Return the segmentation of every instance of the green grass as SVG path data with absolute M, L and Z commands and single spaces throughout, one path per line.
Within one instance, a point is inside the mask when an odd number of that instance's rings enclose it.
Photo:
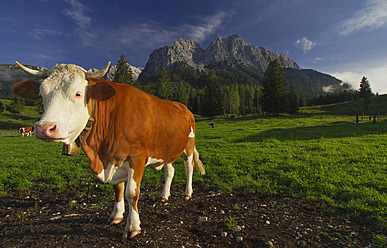
M 255 115 L 233 118 L 219 117 L 211 120 L 197 117 L 197 149 L 206 168 L 206 175 L 202 176 L 194 173 L 194 186 L 200 182 L 204 185 L 225 192 L 236 190 L 274 194 L 284 194 L 298 198 L 303 201 L 314 200 L 323 200 L 346 211 L 350 216 L 359 217 L 375 222 L 387 229 L 387 158 L 386 154 L 387 138 L 387 122 L 383 115 L 377 123 L 367 120 L 356 125 L 354 116 L 342 115 L 351 107 L 350 102 L 336 105 L 310 107 L 301 109 L 302 114 L 291 116 L 285 115 L 276 117 Z M 59 190 L 75 187 L 85 191 L 92 185 L 99 185 L 102 191 L 112 192 L 111 187 L 102 185 L 93 175 L 88 167 L 88 161 L 85 156 L 69 157 L 61 155 L 61 144 L 47 143 L 28 137 L 19 137 L 16 130 L 19 126 L 33 123 L 39 118 L 32 108 L 28 114 L 14 115 L 8 113 L 0 114 L 0 190 L 6 192 L 10 190 L 22 190 L 34 187 Z M 146 168 L 142 186 L 162 187 L 164 180 L 164 172 Z M 185 185 L 185 176 L 182 157 L 175 162 L 176 169 L 174 185 Z M 208 127 L 208 121 L 216 123 L 214 129 Z M 384 237 L 378 237 L 384 243 Z M 13 124 L 7 121 L 13 119 Z

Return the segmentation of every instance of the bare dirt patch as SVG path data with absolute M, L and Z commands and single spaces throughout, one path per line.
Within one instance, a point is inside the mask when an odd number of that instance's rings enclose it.
M 191 200 L 187 201 L 175 192 L 182 192 L 182 188 L 174 188 L 169 203 L 160 203 L 158 194 L 153 194 L 157 189 L 142 189 L 139 205 L 143 233 L 125 242 L 120 241 L 125 226 L 125 222 L 112 226 L 105 224 L 113 207 L 113 201 L 104 201 L 107 196 L 100 194 L 97 189 L 89 191 L 87 196 L 74 199 L 76 189 L 69 189 L 67 193 L 59 193 L 41 190 L 33 190 L 28 193 L 13 193 L 0 197 L 0 247 L 272 247 L 342 247 L 365 247 L 370 245 L 373 235 L 381 232 L 377 227 L 358 220 L 349 219 L 323 202 L 302 203 L 297 199 L 276 195 L 264 195 L 257 193 L 236 193 L 230 194 L 213 192 L 203 189 L 197 189 Z

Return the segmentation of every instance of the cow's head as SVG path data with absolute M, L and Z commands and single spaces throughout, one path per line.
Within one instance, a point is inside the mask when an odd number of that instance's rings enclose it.
M 104 82 L 88 85 L 88 79 L 104 77 L 109 67 L 110 61 L 103 70 L 92 73 L 86 72 L 86 70 L 78 66 L 71 64 L 64 64 L 58 65 L 49 70 L 44 72 L 28 68 L 16 62 L 20 68 L 30 74 L 44 79 L 41 83 L 30 80 L 25 80 L 13 85 L 12 90 L 16 95 L 29 100 L 43 100 L 44 112 L 40 120 L 35 123 L 35 137 L 47 141 L 62 142 L 67 144 L 71 144 L 83 130 L 89 118 L 89 113 L 87 104 L 90 99 L 101 100 L 105 100 L 113 96 L 115 92 L 113 88 Z

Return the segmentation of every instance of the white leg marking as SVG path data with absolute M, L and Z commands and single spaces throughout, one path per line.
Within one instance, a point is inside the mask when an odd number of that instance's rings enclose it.
M 185 195 L 191 197 L 193 192 L 192 185 L 193 167 L 193 154 L 189 155 L 191 156 L 188 156 L 186 161 L 184 161 L 185 170 L 186 174 L 187 180 L 185 191 Z
M 109 220 L 113 221 L 114 219 L 123 218 L 123 215 L 125 211 L 125 205 L 123 197 L 120 202 L 115 202 L 112 214 L 110 216 Z
M 153 167 L 157 170 L 161 170 L 163 168 L 164 164 L 164 160 L 162 159 L 158 159 L 150 157 L 149 157 L 147 162 L 145 166 L 148 166 L 149 165 Z
M 127 222 L 125 229 L 126 234 L 127 233 L 136 230 L 140 230 L 140 221 L 138 212 L 133 209 L 133 198 L 136 197 L 136 191 L 137 185 L 133 178 L 134 173 L 133 169 L 129 167 L 128 170 L 128 180 L 127 182 L 125 195 L 126 195 L 129 206 Z
M 189 135 L 189 138 L 194 138 L 195 136 L 194 132 L 192 127 L 191 126 L 191 131 Z
M 161 194 L 161 198 L 164 200 L 168 200 L 168 199 L 170 195 L 170 189 L 171 185 L 174 175 L 175 169 L 173 164 L 171 163 L 169 164 L 165 164 L 165 182 L 163 190 Z
M 101 173 L 97 175 L 97 179 L 98 178 L 103 182 L 105 183 L 110 182 L 115 173 L 117 169 L 118 168 L 114 165 L 110 163 L 109 163 L 106 169 L 103 169 Z

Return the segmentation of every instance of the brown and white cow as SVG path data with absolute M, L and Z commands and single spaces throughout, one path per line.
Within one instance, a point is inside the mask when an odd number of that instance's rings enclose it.
M 27 136 L 32 136 L 34 129 L 33 127 L 21 127 L 20 129 L 19 127 L 19 132 L 22 137 Z
M 195 162 L 201 174 L 205 173 L 203 165 L 199 159 L 199 155 L 195 147 L 195 122 L 193 114 L 183 105 L 176 102 L 160 99 L 131 86 L 112 82 L 100 79 L 109 69 L 110 61 L 103 70 L 93 73 L 89 73 L 79 66 L 68 64 L 58 65 L 45 72 L 35 71 L 15 62 L 28 73 L 45 78 L 41 83 L 30 80 L 24 80 L 14 85 L 12 89 L 16 95 L 31 100 L 43 99 L 44 112 L 41 118 L 35 125 L 35 137 L 44 141 L 61 142 L 68 144 L 79 143 L 90 161 L 90 166 L 92 170 L 101 181 L 112 184 L 115 192 L 115 205 L 109 221 L 112 225 L 122 221 L 125 210 L 123 197 L 125 192 L 129 206 L 128 216 L 123 239 L 131 232 L 131 238 L 140 233 L 140 222 L 137 205 L 140 194 L 140 185 L 145 167 L 149 165 L 159 169 L 165 166 L 165 183 L 161 196 L 163 201 L 169 200 L 170 188 L 175 171 L 173 162 L 183 153 L 187 182 L 185 192 L 186 199 L 190 199 L 192 194 L 192 181 L 193 169 Z M 127 183 L 125 191 L 125 180 Z

